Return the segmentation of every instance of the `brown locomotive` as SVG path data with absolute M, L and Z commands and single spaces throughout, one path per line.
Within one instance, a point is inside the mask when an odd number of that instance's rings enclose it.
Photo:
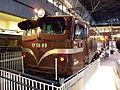
M 23 37 L 23 41 L 22 46 L 23 44 L 24 58 L 25 70 L 49 74 L 51 74 L 51 75 L 55 73 L 55 59 L 59 60 L 58 61 L 57 63 L 58 67 L 58 75 L 66 76 L 71 75 L 75 73 L 81 69 L 85 67 L 85 65 L 90 63 L 94 59 L 96 50 L 96 44 L 95 39 L 89 38 L 90 34 L 89 35 L 89 30 L 90 26 L 86 22 L 81 19 L 78 19 L 71 16 L 61 15 L 63 16 L 47 16 L 40 18 L 39 18 L 36 20 L 27 20 L 19 23 L 18 25 L 20 29 L 26 30 L 25 36 Z

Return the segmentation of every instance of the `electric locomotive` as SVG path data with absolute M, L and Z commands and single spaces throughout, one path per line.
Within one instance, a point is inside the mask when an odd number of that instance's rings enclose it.
M 89 31 L 90 27 L 88 23 L 87 23 L 82 19 L 75 18 L 72 16 L 65 15 L 57 16 L 49 16 L 46 15 L 33 20 L 27 20 L 19 23 L 18 26 L 20 29 L 25 30 L 25 33 L 23 38 L 22 45 L 24 53 L 24 62 L 25 70 L 36 72 L 38 72 L 53 75 L 55 72 L 55 60 L 57 60 L 57 65 L 58 75 L 63 76 L 67 76 L 71 75 L 75 73 L 86 66 L 88 64 L 92 62 L 96 53 L 95 53 L 97 49 L 96 48 L 95 39 L 88 38 L 90 37 Z M 43 13 L 45 12 L 43 11 L 42 11 Z

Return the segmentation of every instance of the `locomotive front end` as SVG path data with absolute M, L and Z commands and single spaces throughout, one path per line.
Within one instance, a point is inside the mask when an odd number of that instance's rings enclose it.
M 25 30 L 25 31 L 22 43 L 24 55 L 24 60 L 25 70 L 40 73 L 45 74 L 54 75 L 55 71 L 55 60 L 57 60 L 57 65 L 58 73 L 60 76 L 69 75 L 67 74 L 71 71 L 68 68 L 70 67 L 69 63 L 70 57 L 70 50 L 71 46 L 70 35 L 71 23 L 72 17 L 70 16 L 47 16 L 40 18 L 39 18 L 36 20 L 27 20 L 19 23 L 18 25 L 20 28 Z

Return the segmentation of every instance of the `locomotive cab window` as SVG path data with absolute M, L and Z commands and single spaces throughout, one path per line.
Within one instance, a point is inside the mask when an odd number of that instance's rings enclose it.
M 48 18 L 43 18 L 38 21 L 39 23 L 40 29 L 41 27 L 41 32 L 42 34 L 55 35 L 60 35 L 64 34 L 65 28 L 65 22 L 64 18 L 58 17 L 46 17 Z
M 76 25 L 75 28 L 75 39 L 78 39 L 85 40 L 85 31 L 86 31 L 84 27 L 85 26 L 80 25 Z

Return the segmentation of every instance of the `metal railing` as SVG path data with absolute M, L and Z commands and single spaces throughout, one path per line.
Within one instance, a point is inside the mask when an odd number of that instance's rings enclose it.
M 23 70 L 23 65 L 22 52 L 20 51 L 15 51 L 13 52 L 6 52 L 0 53 L 0 67 L 7 68 L 13 70 L 19 71 Z
M 53 82 L 49 80 L 46 82 L 45 83 L 43 79 L 42 82 L 39 78 L 34 76 L 19 72 L 15 71 L 11 71 L 6 69 L 0 68 L 0 90 L 82 90 L 83 87 L 84 89 L 85 84 L 92 75 L 96 70 L 97 67 L 99 66 L 100 60 L 97 60 L 95 61 L 81 70 L 75 74 L 71 76 L 64 80 L 60 81 L 59 80 L 60 85 L 56 85 L 55 82 Z
M 42 82 L 29 78 L 25 77 L 21 75 L 17 74 L 2 70 L 0 70 L 0 78 L 1 76 L 0 81 L 0 90 L 60 90 L 59 87 L 54 86 L 53 84 L 49 84 Z
M 23 62 L 22 52 L 20 51 L 8 52 L 10 51 L 5 52 L 5 51 L 0 53 L 0 90 L 81 90 L 83 89 L 86 83 L 96 70 L 99 65 L 100 61 L 101 60 L 97 60 L 93 62 L 76 73 L 65 79 L 60 81 L 56 79 L 58 78 L 57 75 L 57 65 L 58 63 L 56 58 L 55 61 L 55 81 L 45 79 L 34 76 L 24 73 L 24 69 Z

